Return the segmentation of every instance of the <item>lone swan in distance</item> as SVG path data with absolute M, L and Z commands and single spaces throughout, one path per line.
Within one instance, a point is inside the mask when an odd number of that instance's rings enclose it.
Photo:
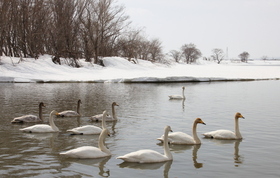
M 173 157 L 169 149 L 168 140 L 168 135 L 169 131 L 172 131 L 170 126 L 166 126 L 164 130 L 164 154 L 162 154 L 156 151 L 148 149 L 145 149 L 129 153 L 122 156 L 117 157 L 117 159 L 121 159 L 127 162 L 131 162 L 146 163 L 151 163 L 162 162 L 166 161 L 173 160 Z
M 11 122 L 12 123 L 25 123 L 29 122 L 27 123 L 34 122 L 43 122 L 42 112 L 42 108 L 46 106 L 43 104 L 45 103 L 41 102 L 39 104 L 39 117 L 34 115 L 26 115 L 19 117 L 14 118 Z
M 75 117 L 80 116 L 80 104 L 82 104 L 81 100 L 79 99 L 77 103 L 77 111 L 69 110 L 63 111 L 58 113 L 58 116 L 63 117 Z
M 239 118 L 241 118 L 246 119 L 240 114 L 242 113 L 237 112 L 235 116 L 235 132 L 233 132 L 229 130 L 219 130 L 208 132 L 203 134 L 206 138 L 223 139 L 235 140 L 236 139 L 242 139 L 242 136 L 239 129 L 239 121 L 238 123 Z
M 171 95 L 170 94 L 169 99 L 176 99 L 180 100 L 183 99 L 184 101 L 185 97 L 184 92 L 185 88 L 183 85 L 182 90 L 182 95 Z
M 60 155 L 64 155 L 71 158 L 84 158 L 82 159 L 91 158 L 100 158 L 104 157 L 111 156 L 111 154 L 110 150 L 106 148 L 105 143 L 105 139 L 108 134 L 109 137 L 110 133 L 109 130 L 106 128 L 105 119 L 102 123 L 103 129 L 100 135 L 99 134 L 98 149 L 97 147 L 89 146 L 84 146 L 69 150 L 69 151 L 64 152 L 60 153 Z M 105 115 L 106 113 L 104 110 L 103 114 Z
M 115 121 L 117 120 L 116 112 L 115 110 L 115 106 L 120 106 L 115 102 L 113 102 L 112 105 L 112 115 L 108 115 L 108 113 L 105 117 L 106 122 Z M 95 115 L 89 118 L 91 120 L 89 121 L 93 121 L 97 122 L 102 121 L 103 114 L 97 114 L 99 115 Z
M 198 118 L 196 119 L 195 119 L 193 124 L 192 133 L 193 137 L 185 133 L 181 132 L 173 132 L 168 134 L 168 142 L 171 144 L 186 144 L 188 145 L 201 144 L 201 142 L 198 136 L 197 135 L 197 130 L 196 132 L 197 125 L 198 123 L 206 125 L 202 120 L 203 119 Z M 162 137 L 157 139 L 158 141 L 159 139 L 162 143 L 163 141 L 164 136 L 160 136 Z
M 42 133 L 55 132 L 59 132 L 59 130 L 56 126 L 53 120 L 56 115 L 58 114 L 57 111 L 53 110 L 50 114 L 50 116 L 49 121 L 50 125 L 44 124 L 38 124 L 28 127 L 21 129 L 20 130 L 24 132 L 35 133 Z

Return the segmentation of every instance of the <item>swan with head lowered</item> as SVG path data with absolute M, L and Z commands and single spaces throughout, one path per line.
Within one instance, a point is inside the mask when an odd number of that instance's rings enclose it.
M 116 112 L 115 110 L 115 106 L 120 106 L 115 102 L 113 102 L 112 105 L 112 115 L 108 115 L 108 113 L 105 118 L 106 122 L 115 121 L 117 120 Z M 97 114 L 99 115 L 95 115 L 89 118 L 91 120 L 89 121 L 93 121 L 97 122 L 102 121 L 103 114 Z
M 156 151 L 148 149 L 145 149 L 129 153 L 122 156 L 117 157 L 117 159 L 121 159 L 127 162 L 131 162 L 146 163 L 151 163 L 162 162 L 166 161 L 173 160 L 173 157 L 169 149 L 168 140 L 168 134 L 171 130 L 172 131 L 170 126 L 166 126 L 164 130 L 164 154 L 162 154 Z
M 239 129 L 239 121 L 238 123 L 239 118 L 243 118 L 244 120 L 244 118 L 241 113 L 237 112 L 235 116 L 235 132 L 233 132 L 229 130 L 218 130 L 209 132 L 202 134 L 207 138 L 223 139 L 227 139 L 232 140 L 237 139 L 242 139 L 242 136 Z
M 34 115 L 26 115 L 19 117 L 14 118 L 11 122 L 12 123 L 24 123 L 29 122 L 27 123 L 32 122 L 43 122 L 42 112 L 42 108 L 46 106 L 43 104 L 45 103 L 41 102 L 39 104 L 39 117 Z
M 69 110 L 63 111 L 58 113 L 58 116 L 63 117 L 74 117 L 81 116 L 80 113 L 80 104 L 82 104 L 81 100 L 79 99 L 77 103 L 77 111 Z
M 51 125 L 43 124 L 38 124 L 28 127 L 21 129 L 20 130 L 24 132 L 35 133 L 42 133 L 55 132 L 59 132 L 59 130 L 56 126 L 53 120 L 56 115 L 58 114 L 57 111 L 53 110 L 50 114 L 49 123 Z
M 99 135 L 98 148 L 97 147 L 89 146 L 84 146 L 80 147 L 60 153 L 60 155 L 65 155 L 66 157 L 75 158 L 85 158 L 83 159 L 90 158 L 100 158 L 104 157 L 111 156 L 111 154 L 110 150 L 106 148 L 105 143 L 105 139 L 107 135 L 110 135 L 110 133 L 106 126 L 105 121 L 104 119 L 102 122 L 102 124 L 103 128 L 101 134 Z M 103 115 L 106 116 L 106 111 L 105 112 L 104 110 Z
M 184 92 L 185 88 L 183 85 L 182 90 L 182 95 L 171 95 L 170 94 L 169 99 L 183 99 L 184 101 L 185 97 L 185 96 Z
M 168 142 L 171 144 L 186 144 L 188 145 L 201 144 L 201 142 L 198 136 L 197 135 L 197 130 L 196 132 L 197 125 L 198 123 L 206 125 L 202 120 L 203 119 L 198 118 L 196 119 L 195 119 L 193 124 L 192 133 L 193 137 L 185 133 L 181 132 L 173 132 L 168 134 Z M 163 142 L 164 136 L 161 136 L 163 137 L 156 139 Z

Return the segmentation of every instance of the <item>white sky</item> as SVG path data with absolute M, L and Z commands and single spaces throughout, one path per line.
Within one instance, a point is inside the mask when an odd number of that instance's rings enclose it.
M 162 43 L 165 53 L 173 49 L 178 50 L 184 44 L 194 43 L 204 56 L 209 57 L 213 48 L 221 48 L 226 52 L 228 48 L 228 58 L 238 58 L 239 54 L 245 51 L 249 52 L 251 58 L 260 58 L 267 55 L 270 58 L 280 58 L 280 0 L 171 0 L 117 0 L 117 4 L 125 6 L 127 15 L 129 15 L 133 27 L 145 27 L 145 31 L 149 38 L 158 38 Z

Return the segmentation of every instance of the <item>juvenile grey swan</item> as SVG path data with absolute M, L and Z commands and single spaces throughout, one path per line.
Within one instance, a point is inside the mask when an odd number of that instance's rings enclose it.
M 23 123 L 38 122 L 43 122 L 42 112 L 42 108 L 46 106 L 43 104 L 45 103 L 41 102 L 39 104 L 39 117 L 34 115 L 26 115 L 19 117 L 14 118 L 11 122 L 12 123 Z
M 77 103 L 77 111 L 69 110 L 63 111 L 58 113 L 58 116 L 63 117 L 75 117 L 80 116 L 80 104 L 82 104 L 81 100 L 79 99 Z
M 117 120 L 116 112 L 115 110 L 115 106 L 120 106 L 115 102 L 113 102 L 112 105 L 112 115 L 108 115 L 108 113 L 105 118 L 106 122 L 115 121 Z M 89 118 L 91 122 L 92 121 L 98 122 L 102 121 L 102 117 L 103 115 L 101 114 L 97 114 L 99 115 L 95 115 Z

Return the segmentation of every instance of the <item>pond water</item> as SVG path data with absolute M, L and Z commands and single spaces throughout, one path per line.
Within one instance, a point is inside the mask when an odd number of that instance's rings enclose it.
M 157 84 L 89 83 L 57 83 L 47 84 L 19 83 L 15 84 L 7 83 L 0 83 L 0 144 L 0 177 L 123 177 L 193 177 L 280 177 L 279 169 L 280 165 L 280 128 L 280 108 L 280 81 L 254 81 L 248 82 L 177 83 Z M 75 127 L 89 124 L 100 126 L 102 124 L 89 122 L 87 117 L 101 113 L 106 109 L 110 114 L 112 101 L 116 101 L 119 105 L 116 110 L 119 121 L 107 124 L 112 135 L 105 141 L 113 156 L 102 159 L 71 159 L 60 156 L 59 152 L 86 145 L 97 146 L 98 136 L 94 135 L 79 135 L 71 136 L 66 130 Z M 170 146 L 174 159 L 170 162 L 154 164 L 139 164 L 125 163 L 115 157 L 141 149 L 152 149 L 163 153 L 163 146 L 155 139 L 161 136 L 166 125 L 170 125 L 173 131 L 181 131 L 191 134 L 192 121 L 199 116 L 207 125 L 198 124 L 198 134 L 202 142 L 202 146 Z M 45 133 L 41 134 L 23 133 L 18 129 L 34 124 L 11 124 L 10 121 L 15 117 L 27 114 L 33 114 L 38 115 L 38 103 L 42 101 L 47 106 L 43 110 L 44 120 L 47 124 L 49 113 L 53 110 L 62 111 L 68 109 L 75 109 L 78 98 L 82 100 L 81 110 L 82 116 L 73 118 L 56 118 L 55 123 L 62 132 L 56 133 Z M 239 111 L 246 119 L 239 119 L 241 134 L 245 138 L 241 141 L 225 141 L 202 138 L 202 133 L 218 129 L 234 130 L 234 114 Z M 168 99 L 169 94 L 181 94 L 181 86 L 186 86 L 186 101 L 173 101 Z

